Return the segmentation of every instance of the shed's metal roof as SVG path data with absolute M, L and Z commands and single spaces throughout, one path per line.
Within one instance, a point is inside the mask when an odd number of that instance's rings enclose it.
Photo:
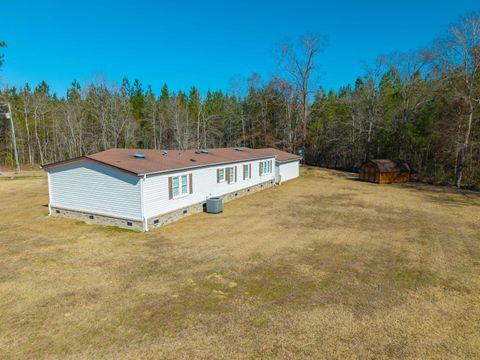
M 400 160 L 379 159 L 375 159 L 373 160 L 369 160 L 368 162 L 372 163 L 377 166 L 380 172 L 409 172 L 412 170 L 411 169 L 408 163 L 404 161 Z

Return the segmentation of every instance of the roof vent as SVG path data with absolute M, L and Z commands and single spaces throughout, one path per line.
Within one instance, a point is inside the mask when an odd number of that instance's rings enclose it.
M 237 147 L 236 146 L 235 151 L 243 151 L 243 148 L 239 147 Z
M 190 161 L 194 162 L 198 161 L 196 159 L 192 158 L 191 157 Z
M 208 154 L 209 153 L 208 149 L 202 149 L 199 151 L 203 154 Z
M 139 158 L 141 159 L 145 158 L 145 155 L 143 153 L 139 152 L 138 152 L 133 155 L 135 158 Z
M 164 156 L 168 154 L 168 150 L 163 150 L 163 154 Z

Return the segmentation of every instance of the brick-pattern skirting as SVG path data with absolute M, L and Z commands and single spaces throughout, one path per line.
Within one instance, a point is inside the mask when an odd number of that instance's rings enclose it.
M 138 231 L 143 231 L 143 226 L 141 221 L 137 220 L 133 220 L 102 215 L 94 213 L 90 213 L 73 210 L 65 209 L 52 206 L 51 209 L 51 216 L 59 216 L 82 221 L 89 224 L 96 224 L 110 226 L 117 226 L 123 228 L 130 229 Z
M 143 231 L 143 226 L 142 221 L 107 216 L 94 213 L 90 213 L 51 206 L 51 216 L 59 216 L 82 221 L 89 224 L 96 224 L 110 226 L 117 226 L 121 228 Z M 168 213 L 159 215 L 148 219 L 148 228 L 150 229 L 166 225 L 176 221 L 185 216 L 204 211 L 206 200 Z M 274 180 L 269 181 L 236 191 L 217 197 L 222 198 L 224 203 L 273 186 Z
M 204 207 L 207 201 L 204 201 L 164 214 L 159 215 L 148 219 L 148 228 L 150 229 L 163 226 L 174 222 L 185 216 L 196 213 L 204 211 Z M 224 203 L 270 187 L 274 186 L 274 179 L 266 182 L 233 192 L 217 197 L 222 198 Z

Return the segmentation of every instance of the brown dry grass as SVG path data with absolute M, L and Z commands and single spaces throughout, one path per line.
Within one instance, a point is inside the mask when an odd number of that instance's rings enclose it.
M 4 180 L 0 184 L 0 349 L 2 359 L 21 358 L 85 359 L 194 358 L 222 359 L 227 358 L 479 358 L 480 352 L 480 198 L 478 194 L 413 184 L 382 186 L 354 181 L 345 174 L 325 170 L 303 169 L 301 179 L 226 204 L 224 213 L 218 216 L 203 214 L 193 215 L 167 227 L 146 234 L 126 232 L 46 216 L 47 191 L 45 179 Z

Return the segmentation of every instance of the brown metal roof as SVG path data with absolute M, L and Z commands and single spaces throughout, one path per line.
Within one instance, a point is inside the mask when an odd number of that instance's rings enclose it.
M 255 150 L 259 152 L 268 155 L 272 155 L 272 154 L 276 156 L 276 160 L 281 161 L 279 162 L 294 160 L 300 160 L 301 156 L 287 152 L 283 151 L 273 148 L 263 148 L 261 149 L 257 149 Z
M 380 172 L 409 172 L 411 171 L 410 167 L 407 162 L 400 160 L 378 159 L 374 159 L 376 160 L 371 160 L 367 161 L 370 162 L 377 166 Z
M 219 164 L 223 164 L 256 159 L 262 159 L 275 156 L 279 157 L 278 161 L 284 161 L 298 156 L 274 149 L 252 149 L 243 147 L 241 148 L 224 148 L 208 149 L 208 154 L 202 153 L 198 150 L 167 150 L 133 149 L 120 149 L 116 148 L 90 155 L 85 156 L 84 158 L 93 160 L 137 175 L 141 174 L 172 171 L 187 168 L 191 168 Z M 44 169 L 64 162 L 45 164 Z M 142 153 L 145 158 L 138 158 L 134 157 L 134 153 Z

